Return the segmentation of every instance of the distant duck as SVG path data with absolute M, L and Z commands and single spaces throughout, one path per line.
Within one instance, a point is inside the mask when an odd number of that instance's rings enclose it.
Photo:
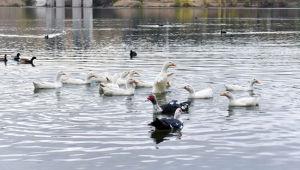
M 19 59 L 19 63 L 22 64 L 33 64 L 33 60 L 37 59 L 36 60 L 38 59 L 35 57 L 30 58 L 32 59 L 21 58 Z
M 0 58 L 0 62 L 7 62 L 7 53 L 6 55 L 5 53 L 4 58 Z
M 196 16 L 195 19 L 198 19 Z
M 49 35 L 47 35 L 46 34 L 45 39 L 49 39 Z
M 226 34 L 228 32 L 221 30 L 221 34 Z
M 160 118 L 162 119 L 157 118 L 152 122 L 147 125 L 155 127 L 156 130 L 163 130 L 178 129 L 182 129 L 183 127 L 183 122 L 180 121 L 179 118 L 182 113 L 183 113 L 181 108 L 177 108 L 174 115 L 174 118 Z
M 163 24 L 159 23 L 158 22 L 158 26 L 165 26 Z
M 137 56 L 137 53 L 136 52 L 131 50 L 130 53 L 130 57 L 131 59 L 136 56 Z
M 169 114 L 173 115 L 175 112 L 177 108 L 181 108 L 183 112 L 188 112 L 189 108 L 189 106 L 191 103 L 191 101 L 189 100 L 185 102 L 179 103 L 177 103 L 177 100 L 173 100 L 169 103 L 163 104 L 159 106 L 157 102 L 156 98 L 154 94 L 152 94 L 147 97 L 147 100 L 151 101 L 153 105 L 153 113 L 156 114 Z
M 204 89 L 200 91 L 196 92 L 192 86 L 190 85 L 186 85 L 182 87 L 182 88 L 187 90 L 189 93 L 188 98 L 200 98 L 205 99 L 214 97 L 213 96 L 213 91 L 211 87 Z
M 13 56 L 13 58 L 15 61 L 19 61 L 20 57 L 20 52 L 19 54 L 18 52 L 16 56 Z
M 55 77 L 55 81 L 53 83 L 51 82 L 33 82 L 34 88 L 37 89 L 47 89 L 58 88 L 62 87 L 62 84 L 60 79 L 62 75 L 67 75 L 64 72 L 60 71 L 58 71 Z
M 222 96 L 226 96 L 229 100 L 229 106 L 243 107 L 252 106 L 258 106 L 259 104 L 260 99 L 261 97 L 260 95 L 256 97 L 248 97 L 237 99 L 235 99 L 233 95 L 228 91 L 225 92 L 219 95 Z
M 227 91 L 252 91 L 253 89 L 254 84 L 260 84 L 260 82 L 256 79 L 252 79 L 250 82 L 249 86 L 243 86 L 231 84 L 229 85 L 224 85 Z

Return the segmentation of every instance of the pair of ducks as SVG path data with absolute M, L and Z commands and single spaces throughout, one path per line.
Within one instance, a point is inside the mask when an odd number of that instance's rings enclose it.
M 17 53 L 17 55 L 13 57 L 14 60 L 19 62 L 21 64 L 33 64 L 33 60 L 38 59 L 35 57 L 30 58 L 32 59 L 20 58 L 20 53 Z M 7 59 L 7 53 L 6 55 L 5 53 L 4 58 L 0 58 L 0 61 L 5 62 L 9 61 Z
M 63 84 L 74 84 L 78 85 L 83 84 L 87 84 L 91 83 L 91 78 L 97 78 L 97 76 L 93 73 L 91 72 L 87 74 L 85 80 L 78 79 L 72 78 L 67 78 L 69 77 L 64 78 L 60 77 L 66 75 L 63 71 L 58 71 L 55 77 L 55 81 L 53 82 L 33 82 L 33 84 L 35 89 L 47 89 L 58 88 L 62 87 Z

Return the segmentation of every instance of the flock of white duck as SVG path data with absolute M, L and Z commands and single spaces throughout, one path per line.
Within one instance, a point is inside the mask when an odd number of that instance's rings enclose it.
M 155 94 L 161 93 L 165 93 L 167 88 L 170 84 L 171 79 L 176 74 L 172 72 L 168 72 L 168 68 L 171 67 L 176 66 L 176 64 L 170 61 L 165 62 L 160 73 L 156 77 L 153 82 L 148 82 L 137 80 L 133 78 L 134 75 L 139 73 L 133 70 L 129 71 L 125 71 L 120 74 L 115 74 L 114 76 L 104 75 L 97 75 L 93 73 L 87 73 L 85 80 L 70 78 L 60 76 L 66 75 L 63 71 L 59 71 L 56 75 L 54 82 L 33 82 L 34 88 L 36 89 L 59 88 L 63 86 L 63 84 L 87 84 L 91 83 L 91 78 L 96 78 L 97 81 L 100 82 L 99 91 L 105 95 L 115 96 L 126 95 L 134 95 L 136 87 L 145 88 L 152 88 L 152 93 Z M 252 79 L 249 86 L 231 85 L 224 85 L 227 91 L 219 95 L 222 96 L 226 96 L 229 100 L 229 106 L 258 106 L 260 99 L 260 95 L 256 96 L 237 99 L 228 91 L 252 91 L 254 83 L 261 84 L 257 79 Z M 189 92 L 188 98 L 194 98 L 205 99 L 213 97 L 213 90 L 211 87 L 204 89 L 200 91 L 195 91 L 191 85 L 186 85 L 181 87 Z M 121 88 L 120 85 L 124 85 L 125 83 L 125 88 Z

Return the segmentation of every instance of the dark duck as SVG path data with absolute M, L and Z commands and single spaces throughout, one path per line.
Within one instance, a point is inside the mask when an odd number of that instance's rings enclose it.
M 130 57 L 131 59 L 136 56 L 137 56 L 137 53 L 136 52 L 131 50 L 130 53 Z
M 173 100 L 169 103 L 163 104 L 159 106 L 157 103 L 157 102 L 156 98 L 154 94 L 152 94 L 147 97 L 147 100 L 150 100 L 152 102 L 153 106 L 153 113 L 156 114 L 169 114 L 173 115 L 178 107 L 182 109 L 182 111 L 187 112 L 191 103 L 191 101 L 189 100 L 185 102 L 179 103 L 177 103 L 177 100 Z
M 180 121 L 179 118 L 182 113 L 183 113 L 181 108 L 177 108 L 174 115 L 174 118 L 160 118 L 162 119 L 157 118 L 152 122 L 147 125 L 155 127 L 155 130 L 165 130 L 178 129 L 182 129 L 183 127 L 183 122 Z
M 16 53 L 18 54 L 12 58 L 16 61 L 19 61 L 20 57 L 20 53 Z
M 5 53 L 4 58 L 0 58 L 0 61 L 3 62 L 7 62 L 7 55 Z
M 35 57 L 30 58 L 32 59 L 20 58 L 19 61 L 21 64 L 33 64 L 33 60 L 38 59 Z

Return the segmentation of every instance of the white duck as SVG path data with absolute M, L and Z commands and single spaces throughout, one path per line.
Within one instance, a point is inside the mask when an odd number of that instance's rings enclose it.
M 73 78 L 69 78 L 65 77 L 66 78 L 61 78 L 61 82 L 64 84 L 74 84 L 78 85 L 83 84 L 90 84 L 91 82 L 91 78 L 96 78 L 98 77 L 94 74 L 90 72 L 90 73 L 87 74 L 85 78 L 85 80 L 77 79 Z
M 110 83 L 100 83 L 99 86 L 99 90 L 102 94 L 103 92 L 103 87 L 112 88 L 119 88 L 119 85 L 117 84 L 117 80 L 120 76 L 120 75 L 116 73 L 113 78 L 112 82 Z
M 189 93 L 188 99 L 189 98 L 203 98 L 201 99 L 212 98 L 213 96 L 213 92 L 212 87 L 207 88 L 197 92 L 195 92 L 194 88 L 190 85 L 186 85 L 181 88 L 186 89 Z
M 256 97 L 248 97 L 237 99 L 235 99 L 233 95 L 228 91 L 225 92 L 219 95 L 222 96 L 226 96 L 229 100 L 229 106 L 240 106 L 244 107 L 249 106 L 258 106 L 259 104 L 260 99 L 261 97 L 260 95 Z
M 104 95 L 113 96 L 125 96 L 134 95 L 135 87 L 134 89 L 133 83 L 138 83 L 135 80 L 130 78 L 131 79 L 127 79 L 126 84 L 126 89 L 118 88 L 113 88 L 103 87 L 103 91 Z
M 63 72 L 61 71 L 57 71 L 59 72 L 57 73 L 55 78 L 55 82 L 51 83 L 52 82 L 33 82 L 34 88 L 37 89 L 45 89 L 54 88 L 58 88 L 62 87 L 62 84 L 60 79 L 62 75 L 67 75 Z
M 152 89 L 152 93 L 165 93 L 166 91 L 166 85 L 168 84 L 170 87 L 170 84 L 168 80 L 168 77 L 173 74 L 172 73 L 168 73 L 167 70 L 170 66 L 176 66 L 176 64 L 170 61 L 169 62 L 165 62 L 165 63 L 162 68 L 162 70 L 157 76 L 154 81 L 153 87 Z
M 129 73 L 129 71 L 125 71 L 120 74 L 120 78 L 117 80 L 117 84 L 119 85 L 123 85 L 126 84 L 126 79 L 125 78 Z
M 225 85 L 226 90 L 229 91 L 251 91 L 253 90 L 253 86 L 255 83 L 260 84 L 260 82 L 256 79 L 252 79 L 250 82 L 249 86 L 247 87 L 248 86 L 233 85 Z

